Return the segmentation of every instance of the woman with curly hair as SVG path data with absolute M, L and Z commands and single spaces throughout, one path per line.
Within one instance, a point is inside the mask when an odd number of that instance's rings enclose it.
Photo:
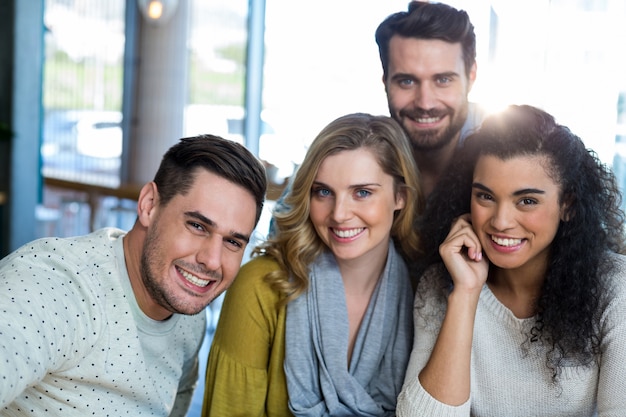
M 323 129 L 311 145 L 295 177 L 292 190 L 286 200 L 289 210 L 275 214 L 276 228 L 275 236 L 254 250 L 253 259 L 243 266 L 233 285 L 227 292 L 208 360 L 203 415 L 220 416 L 313 416 L 334 415 L 393 416 L 398 395 L 402 386 L 413 340 L 412 307 L 413 295 L 407 262 L 420 254 L 420 243 L 415 226 L 422 204 L 419 178 L 409 143 L 401 127 L 392 118 L 358 113 L 340 117 Z
M 429 267 L 420 279 L 415 300 L 415 340 L 403 390 L 398 399 L 398 416 L 626 416 L 626 262 L 622 252 L 623 214 L 619 208 L 620 195 L 611 171 L 567 127 L 557 124 L 552 116 L 532 106 L 511 106 L 500 114 L 489 117 L 456 155 L 450 171 L 426 207 L 422 230 L 427 253 L 440 260 Z

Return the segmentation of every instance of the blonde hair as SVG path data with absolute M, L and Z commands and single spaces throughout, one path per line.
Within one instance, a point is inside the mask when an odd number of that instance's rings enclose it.
M 319 167 L 326 157 L 344 151 L 362 148 L 370 149 L 384 172 L 394 178 L 394 194 L 404 193 L 406 200 L 405 207 L 396 212 L 390 233 L 401 255 L 408 261 L 412 260 L 421 253 L 421 243 L 416 230 L 416 220 L 423 207 L 423 198 L 419 181 L 419 175 L 408 139 L 399 124 L 390 117 L 356 113 L 343 116 L 328 124 L 318 135 L 312 143 L 294 178 L 292 189 L 285 199 L 288 210 L 275 213 L 276 235 L 254 250 L 253 255 L 269 255 L 277 261 L 281 268 L 268 274 L 265 278 L 270 285 L 284 296 L 283 302 L 287 303 L 305 291 L 308 286 L 309 265 L 327 248 L 316 232 L 310 218 L 310 209 L 311 189 L 317 174 Z

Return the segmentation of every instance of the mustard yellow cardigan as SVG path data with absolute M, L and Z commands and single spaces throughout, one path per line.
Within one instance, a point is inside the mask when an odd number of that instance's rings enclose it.
M 226 293 L 219 320 L 210 351 L 207 365 L 205 390 L 202 417 L 267 416 L 276 417 L 293 415 L 289 412 L 286 380 L 283 365 L 285 353 L 285 324 L 286 310 L 284 306 L 278 308 L 279 295 L 263 279 L 268 272 L 279 268 L 275 261 L 267 257 L 256 257 L 243 266 L 233 284 Z

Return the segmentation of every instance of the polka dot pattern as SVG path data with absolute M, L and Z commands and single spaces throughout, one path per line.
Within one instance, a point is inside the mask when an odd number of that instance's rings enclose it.
M 184 416 L 197 379 L 197 354 L 205 329 L 205 315 L 187 316 L 176 315 L 162 322 L 151 320 L 141 312 L 135 300 L 125 268 L 122 244 L 123 231 L 115 229 L 104 229 L 86 236 L 65 239 L 53 238 L 40 239 L 24 246 L 0 261 L 0 415 L 39 416 L 45 414 L 69 416 L 167 416 L 175 406 L 178 415 Z

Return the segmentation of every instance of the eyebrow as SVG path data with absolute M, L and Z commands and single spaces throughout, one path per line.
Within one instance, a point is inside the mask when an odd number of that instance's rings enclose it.
M 460 77 L 460 74 L 456 72 L 452 71 L 445 71 L 447 72 L 438 73 L 434 75 L 435 78 L 446 77 L 454 78 L 456 77 Z
M 526 189 L 521 189 L 514 192 L 512 196 L 516 196 L 528 194 L 545 194 L 545 191 L 540 189 L 530 188 L 524 188 Z M 482 184 L 477 182 L 472 183 L 472 188 L 476 188 L 490 193 L 494 193 L 489 188 Z
M 444 72 L 433 74 L 431 78 L 439 78 L 443 77 L 456 78 L 460 77 L 460 74 L 456 72 L 452 71 L 447 71 L 445 72 Z M 401 79 L 411 79 L 415 80 L 420 78 L 414 76 L 413 74 L 407 73 L 395 73 L 391 78 L 392 80 Z
M 217 223 L 196 211 L 188 211 L 184 213 L 187 216 L 198 220 L 203 223 L 204 223 L 213 228 L 217 228 Z M 234 231 L 230 231 L 228 236 L 244 241 L 249 244 L 250 236 L 239 232 Z
M 374 183 L 353 184 L 349 185 L 349 188 L 353 189 L 355 188 L 376 187 L 381 187 L 382 185 L 378 183 Z M 313 184 L 315 186 L 322 186 L 326 188 L 332 189 L 334 188 L 320 181 L 314 181 Z

